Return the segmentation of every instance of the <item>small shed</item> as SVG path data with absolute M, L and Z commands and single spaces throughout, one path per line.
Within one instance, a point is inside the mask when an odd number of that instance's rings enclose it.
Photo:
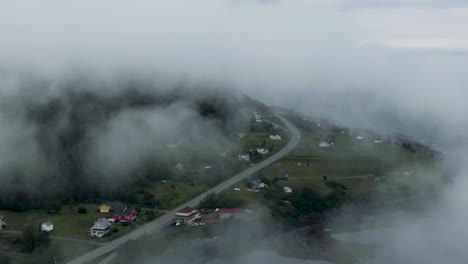
M 108 213 L 112 211 L 113 211 L 113 209 L 111 205 L 101 204 L 103 205 L 98 206 L 97 211 L 101 213 Z

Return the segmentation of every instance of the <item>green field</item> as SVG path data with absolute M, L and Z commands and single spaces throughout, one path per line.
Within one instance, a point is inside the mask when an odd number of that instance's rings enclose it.
M 294 189 L 299 189 L 306 186 L 315 189 L 318 193 L 327 194 L 330 190 L 324 183 L 322 177 L 327 176 L 329 180 L 337 181 L 352 189 L 352 193 L 364 193 L 375 187 L 376 182 L 368 180 L 365 176 L 381 172 L 399 171 L 424 166 L 430 166 L 433 162 L 389 143 L 383 143 L 375 144 L 373 141 L 369 142 L 357 140 L 352 136 L 347 134 L 335 134 L 336 140 L 334 146 L 329 148 L 320 148 L 318 145 L 320 141 L 315 138 L 315 133 L 305 133 L 303 131 L 301 140 L 297 147 L 286 157 L 266 168 L 261 171 L 261 174 L 271 179 L 275 177 L 280 177 L 283 172 L 287 172 L 289 176 L 289 180 L 283 184 Z M 362 176 L 362 178 L 357 178 L 352 176 Z
M 110 217 L 111 213 L 101 213 L 94 211 L 98 204 L 90 204 L 86 205 L 79 205 L 86 207 L 88 212 L 87 214 L 77 214 L 77 206 L 70 208 L 67 206 L 62 207 L 61 213 L 52 214 L 48 214 L 42 211 L 38 211 L 34 210 L 26 212 L 22 212 L 2 211 L 8 224 L 7 230 L 21 231 L 28 225 L 36 226 L 39 228 L 40 224 L 50 220 L 54 225 L 54 230 L 49 233 L 52 235 L 80 239 L 89 239 L 88 234 L 89 230 L 97 219 Z M 119 232 L 110 234 L 113 237 L 117 237 L 126 233 L 126 228 L 121 226 L 121 224 L 114 225 L 119 229 Z
M 144 189 L 148 192 L 156 195 L 158 200 L 160 204 L 160 209 L 172 209 L 200 194 L 207 190 L 208 188 L 207 186 L 196 184 L 193 185 L 181 182 L 177 182 L 169 180 L 164 184 L 162 183 L 157 183 Z
M 273 151 L 277 151 L 279 150 L 287 144 L 288 140 L 289 139 L 285 139 L 277 141 L 276 141 L 269 139 L 269 133 L 251 132 L 253 133 L 246 133 L 245 137 L 241 140 L 241 145 L 244 150 L 248 150 L 252 148 L 261 148 L 265 146 L 266 147 L 273 146 Z

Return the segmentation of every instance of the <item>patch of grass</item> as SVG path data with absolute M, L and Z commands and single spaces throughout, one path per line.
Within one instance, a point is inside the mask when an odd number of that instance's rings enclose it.
M 351 176 L 363 176 L 373 174 L 380 172 L 388 172 L 404 168 L 409 168 L 425 166 L 430 166 L 434 162 L 410 152 L 404 150 L 400 147 L 387 143 L 382 143 L 376 144 L 372 141 L 368 142 L 358 140 L 347 134 L 335 134 L 336 140 L 334 146 L 329 148 L 322 148 L 318 147 L 320 140 L 314 137 L 314 133 L 303 133 L 301 141 L 295 149 L 287 156 L 281 160 L 262 170 L 261 174 L 271 179 L 281 176 L 282 172 L 287 171 L 290 179 L 283 184 L 294 189 L 300 189 L 303 187 L 309 187 L 324 195 L 328 194 L 331 190 L 324 183 L 322 177 L 327 176 L 329 180 L 333 180 L 350 188 L 352 193 L 364 193 L 374 188 L 376 183 L 368 180 L 366 177 L 360 178 L 356 178 Z
M 53 247 L 54 246 L 58 246 L 63 254 L 64 256 L 64 260 L 70 260 L 77 257 L 90 251 L 98 248 L 100 246 L 85 243 L 66 240 L 57 240 L 53 239 L 51 243 Z
M 253 132 L 249 133 L 246 133 L 245 137 L 241 140 L 242 148 L 246 150 L 248 150 L 252 148 L 255 148 L 262 147 L 263 143 L 266 142 L 268 135 L 267 133 Z
M 202 193 L 209 188 L 203 185 L 193 184 L 195 185 L 168 180 L 165 184 L 161 183 L 155 183 L 144 190 L 158 197 L 157 198 L 159 203 L 159 209 L 172 209 Z
M 42 211 L 34 210 L 23 212 L 2 211 L 8 224 L 7 230 L 11 230 L 22 231 L 26 226 L 30 225 L 39 228 L 41 224 L 47 221 L 53 222 L 55 228 L 50 233 L 50 235 L 70 238 L 83 239 L 89 239 L 89 230 L 97 219 L 102 218 L 107 218 L 111 217 L 111 213 L 100 213 L 95 211 L 97 204 L 88 204 L 86 205 L 80 205 L 70 208 L 67 206 L 63 206 L 60 213 L 52 214 L 48 214 Z M 123 232 L 113 233 L 110 238 L 110 240 L 114 239 L 123 235 L 127 232 L 123 229 Z M 80 206 L 86 207 L 87 211 L 87 214 L 78 214 L 76 209 Z M 121 229 L 119 224 L 115 225 Z M 118 204 L 111 203 L 115 206 Z
M 68 206 L 63 206 L 61 212 L 56 214 L 48 214 L 42 211 L 13 212 L 9 211 L 3 211 L 3 212 L 8 224 L 8 230 L 23 230 L 28 224 L 38 228 L 41 223 L 48 221 L 52 221 L 54 225 L 54 230 L 49 234 L 59 236 L 63 236 L 82 239 L 88 238 L 88 233 L 89 229 L 97 219 L 110 216 L 110 214 L 99 213 L 95 211 L 97 204 L 90 204 L 86 205 L 79 205 L 87 208 L 87 214 L 77 214 L 77 205 L 70 209 Z

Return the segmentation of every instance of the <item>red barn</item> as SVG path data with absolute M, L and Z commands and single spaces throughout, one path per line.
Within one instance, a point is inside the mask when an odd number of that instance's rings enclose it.
M 129 222 L 135 220 L 137 217 L 137 213 L 135 209 L 134 208 L 122 207 L 118 207 L 114 209 L 113 216 L 112 218 L 116 220 L 116 221 L 125 222 Z

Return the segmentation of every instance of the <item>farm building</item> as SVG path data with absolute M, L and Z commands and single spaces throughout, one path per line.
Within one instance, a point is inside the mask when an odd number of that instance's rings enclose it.
M 126 207 L 118 207 L 114 209 L 113 213 L 113 217 L 116 221 L 121 222 L 129 222 L 135 220 L 137 217 L 137 213 L 135 209 Z

